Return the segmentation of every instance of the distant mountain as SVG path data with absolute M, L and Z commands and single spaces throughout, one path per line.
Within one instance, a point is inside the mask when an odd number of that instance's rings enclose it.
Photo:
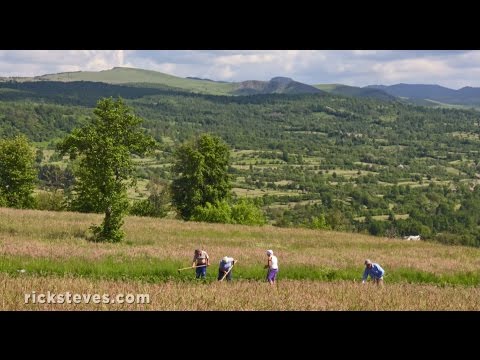
M 198 80 L 203 81 L 207 81 L 221 83 L 227 83 L 229 82 L 223 81 L 212 80 L 207 78 L 191 77 L 186 77 L 186 79 Z
M 188 79 L 174 76 L 155 71 L 131 68 L 123 67 L 115 67 L 109 70 L 94 72 L 82 71 L 43 75 L 34 77 L 34 81 L 60 81 L 64 82 L 81 81 L 102 82 L 112 84 L 146 85 L 153 86 L 158 85 L 170 87 L 180 90 L 217 95 L 228 95 L 233 89 L 233 85 L 229 83 L 222 83 L 210 81 Z
M 345 85 L 339 84 L 318 84 L 313 86 L 317 88 L 330 93 L 344 96 L 363 97 L 369 97 L 387 101 L 395 100 L 396 96 L 389 94 L 381 89 L 371 88 L 364 88 Z
M 293 79 L 285 77 L 276 77 L 268 81 L 251 80 L 242 82 L 236 84 L 236 89 L 232 92 L 236 95 L 272 94 L 288 94 L 323 93 L 325 92 L 312 86 L 295 81 Z
M 389 94 L 395 96 L 411 100 L 415 103 L 425 103 L 421 99 L 434 104 L 438 103 L 462 105 L 469 105 L 476 106 L 480 105 L 480 88 L 466 87 L 456 90 L 437 85 L 415 84 L 402 84 L 398 84 L 389 86 L 379 85 L 370 85 L 362 89 L 375 89 L 384 91 Z
M 0 78 L 0 81 L 12 81 L 16 82 L 35 81 L 46 81 L 69 82 L 79 81 L 98 82 L 119 85 L 162 88 L 170 88 L 173 90 L 216 95 L 238 95 L 271 94 L 277 93 L 288 94 L 319 93 L 324 92 L 312 86 L 295 81 L 289 78 L 281 77 L 274 78 L 269 81 L 248 81 L 237 83 L 231 83 L 193 77 L 182 78 L 155 71 L 122 67 L 115 67 L 111 69 L 97 72 L 87 71 L 67 72 L 55 74 L 49 74 L 38 76 L 31 78 Z
M 479 104 L 480 102 L 480 88 L 470 87 L 465 87 L 456 91 L 457 94 L 463 103 L 474 104 Z
M 0 77 L 0 82 L 22 83 L 27 82 L 76 82 L 80 81 L 89 82 L 96 82 L 133 87 L 150 88 L 214 95 L 244 95 L 267 94 L 321 94 L 325 92 L 336 95 L 356 97 L 368 97 L 388 101 L 399 99 L 403 101 L 426 106 L 443 106 L 480 107 L 480 88 L 468 87 L 456 90 L 437 85 L 413 84 L 398 84 L 389 86 L 379 85 L 371 85 L 364 87 L 358 87 L 339 84 L 324 84 L 310 85 L 296 81 L 287 77 L 275 77 L 268 81 L 251 80 L 240 82 L 226 82 L 196 77 L 183 78 L 155 71 L 123 67 L 115 67 L 111 69 L 97 72 L 91 71 L 85 71 L 67 72 L 30 77 Z
M 392 95 L 399 97 L 414 98 L 425 99 L 429 98 L 434 99 L 442 98 L 442 99 L 450 97 L 454 95 L 456 91 L 448 88 L 437 85 L 411 84 L 402 84 L 398 84 L 389 86 L 379 85 L 370 85 L 365 87 L 365 88 L 382 90 Z

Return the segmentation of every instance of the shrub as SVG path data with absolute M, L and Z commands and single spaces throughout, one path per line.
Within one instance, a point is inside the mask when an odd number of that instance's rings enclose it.
M 36 209 L 41 210 L 61 211 L 66 208 L 65 203 L 65 199 L 62 191 L 42 191 L 36 195 Z
M 313 229 L 330 229 L 330 227 L 327 223 L 324 214 L 319 215 L 321 216 L 315 217 L 315 216 L 311 218 L 311 222 L 307 226 Z
M 208 202 L 206 204 L 204 207 L 200 206 L 196 206 L 193 212 L 192 220 L 197 221 L 209 222 L 214 223 L 232 223 L 232 209 L 226 200 L 221 201 L 216 201 L 214 205 Z
M 231 214 L 233 222 L 238 224 L 253 225 L 263 225 L 267 222 L 265 216 L 260 208 L 256 206 L 254 202 L 250 200 L 246 199 L 241 199 L 236 204 L 232 206 L 232 212 Z

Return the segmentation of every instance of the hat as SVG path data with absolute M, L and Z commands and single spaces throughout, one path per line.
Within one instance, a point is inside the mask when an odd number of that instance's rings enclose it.
M 267 249 L 266 254 L 270 256 L 271 255 L 273 255 L 273 250 L 268 250 Z
M 228 261 L 228 257 L 226 256 L 224 257 L 223 257 L 222 261 L 225 263 L 229 262 Z
M 365 260 L 365 265 L 373 264 L 372 263 L 372 261 L 368 259 Z

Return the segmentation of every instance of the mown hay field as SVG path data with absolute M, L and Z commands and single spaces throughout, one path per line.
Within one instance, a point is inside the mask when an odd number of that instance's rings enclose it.
M 94 309 L 203 310 L 480 310 L 480 249 L 457 246 L 448 246 L 427 242 L 409 242 L 356 234 L 302 229 L 282 229 L 269 226 L 257 227 L 199 223 L 136 217 L 127 217 L 124 228 L 127 238 L 119 244 L 89 242 L 89 225 L 101 223 L 102 215 L 10 209 L 0 208 L 0 305 L 3 310 Z M 24 296 L 33 291 L 37 293 L 58 292 L 111 294 L 122 293 L 146 293 L 150 295 L 150 304 L 25 304 Z M 203 248 L 209 253 L 212 263 L 205 282 L 195 281 L 193 271 L 176 272 L 177 268 L 191 265 L 194 248 Z M 386 270 L 385 285 L 383 289 L 360 284 L 365 257 L 377 262 Z M 224 255 L 232 256 L 239 260 L 234 270 L 234 281 L 228 284 L 216 282 L 216 266 Z M 266 249 L 273 249 L 279 260 L 280 268 L 278 286 L 272 287 L 265 282 L 265 253 Z

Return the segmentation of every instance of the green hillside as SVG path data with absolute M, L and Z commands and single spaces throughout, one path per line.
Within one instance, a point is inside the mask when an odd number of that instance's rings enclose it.
M 223 138 L 233 151 L 230 171 L 234 178 L 233 191 L 239 196 L 255 197 L 265 212 L 270 223 L 285 227 L 295 226 L 359 232 L 396 237 L 421 234 L 423 239 L 430 239 L 444 243 L 480 246 L 480 181 L 478 111 L 415 106 L 398 101 L 382 101 L 369 97 L 340 96 L 335 94 L 267 94 L 251 96 L 218 96 L 174 91 L 152 87 L 146 88 L 86 81 L 68 82 L 37 81 L 29 83 L 0 82 L 0 139 L 23 133 L 34 141 L 48 144 L 41 165 L 62 160 L 52 155 L 55 141 L 87 121 L 98 98 L 102 96 L 122 96 L 140 118 L 144 118 L 143 126 L 162 146 L 163 150 L 153 160 L 138 162 L 138 175 L 143 182 L 139 195 L 145 196 L 146 184 L 153 176 L 168 182 L 173 179 L 171 156 L 178 144 L 201 133 L 209 132 Z
M 115 67 L 109 70 L 97 71 L 84 71 L 49 74 L 33 77 L 18 77 L 12 78 L 0 77 L 0 83 L 9 82 L 21 83 L 30 82 L 77 82 L 81 81 L 90 82 L 98 82 L 115 85 L 123 85 L 142 88 L 152 88 L 175 91 L 185 91 L 194 93 L 214 95 L 245 95 L 268 94 L 296 94 L 319 93 L 323 91 L 343 96 L 364 97 L 371 97 L 383 100 L 392 100 L 396 98 L 379 89 L 354 87 L 340 84 L 324 84 L 310 85 L 298 82 L 290 78 L 278 77 L 273 78 L 269 81 L 250 80 L 236 83 L 218 82 L 211 80 L 191 77 L 183 78 L 155 71 L 123 67 Z
M 174 76 L 155 71 L 122 67 L 116 67 L 112 69 L 96 72 L 81 71 L 77 72 L 68 72 L 56 74 L 49 74 L 35 77 L 35 80 L 58 81 L 66 82 L 77 81 L 82 81 L 103 82 L 113 84 L 127 84 L 134 85 L 157 84 L 197 93 L 206 93 L 216 95 L 226 95 L 231 93 L 236 85 L 229 83 L 219 83 L 210 81 L 191 79 L 187 79 Z
M 196 78 L 182 78 L 155 71 L 122 67 L 116 67 L 112 69 L 96 72 L 89 72 L 85 71 L 50 74 L 35 77 L 34 80 L 39 81 L 49 81 L 70 82 L 81 81 L 100 82 L 119 85 L 126 85 L 138 87 L 168 88 L 172 90 L 214 95 L 245 95 L 277 93 L 297 94 L 304 93 L 319 93 L 318 89 L 312 86 L 294 81 L 288 78 L 277 77 L 269 81 L 248 81 L 237 83 L 232 83 L 218 82 Z

